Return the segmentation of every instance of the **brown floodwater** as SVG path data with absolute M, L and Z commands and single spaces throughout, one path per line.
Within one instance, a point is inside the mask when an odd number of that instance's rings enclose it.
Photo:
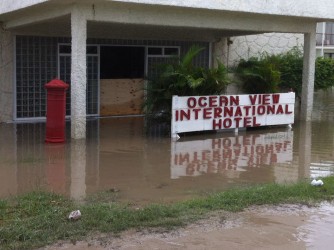
M 334 174 L 334 94 L 330 92 L 315 94 L 313 121 L 308 123 L 296 122 L 291 129 L 285 126 L 241 131 L 237 134 L 226 132 L 184 135 L 176 142 L 163 135 L 163 128 L 155 127 L 146 130 L 144 117 L 127 117 L 92 119 L 87 122 L 87 140 L 70 140 L 70 123 L 67 121 L 67 142 L 62 144 L 45 144 L 45 123 L 26 123 L 0 124 L 0 198 L 40 189 L 45 189 L 66 195 L 76 200 L 82 200 L 88 195 L 107 190 L 115 193 L 115 199 L 140 204 L 151 202 L 170 202 L 202 195 L 215 191 L 227 190 L 232 187 L 250 185 L 258 183 L 288 183 Z

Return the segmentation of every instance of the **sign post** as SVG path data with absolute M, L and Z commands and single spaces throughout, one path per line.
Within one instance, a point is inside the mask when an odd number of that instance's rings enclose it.
M 287 93 L 262 94 L 230 95 L 194 96 L 173 96 L 172 103 L 172 110 L 171 133 L 172 138 L 177 138 L 179 133 L 188 132 L 212 130 L 235 129 L 236 133 L 239 128 L 256 127 L 261 126 L 290 124 L 294 124 L 294 114 L 295 92 Z

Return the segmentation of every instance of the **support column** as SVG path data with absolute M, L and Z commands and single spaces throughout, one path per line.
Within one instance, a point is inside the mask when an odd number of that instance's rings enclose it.
M 75 6 L 72 11 L 71 16 L 72 49 L 71 60 L 71 87 L 70 85 L 71 93 L 71 137 L 74 139 L 80 139 L 86 137 L 86 90 L 87 86 L 86 65 L 86 50 L 87 28 L 87 21 L 84 9 L 77 6 Z
M 11 32 L 6 31 L 2 28 L 2 24 L 0 22 L 0 122 L 8 122 L 13 120 L 14 108 L 13 92 L 14 76 L 14 60 L 13 62 L 14 54 L 14 38 Z
M 301 103 L 301 107 L 300 120 L 305 121 L 309 121 L 311 120 L 313 105 L 314 83 L 315 66 L 316 52 L 316 26 L 314 25 L 311 32 L 304 34 L 304 45 L 303 68 L 302 84 Z
M 212 54 L 212 64 L 214 68 L 218 66 L 217 63 L 217 59 L 221 62 L 227 67 L 228 67 L 228 46 L 227 44 L 228 38 L 224 37 L 218 41 L 213 43 Z
M 70 193 L 70 197 L 76 201 L 82 201 L 86 196 L 86 144 L 86 140 L 74 140 L 76 141 L 72 141 L 70 149 L 71 165 L 71 176 Z
M 299 154 L 298 160 L 299 158 L 299 179 L 305 179 L 310 178 L 311 154 L 312 136 L 312 126 L 309 120 L 308 122 L 302 122 L 300 123 L 299 132 L 298 149 L 299 151 L 298 156 Z

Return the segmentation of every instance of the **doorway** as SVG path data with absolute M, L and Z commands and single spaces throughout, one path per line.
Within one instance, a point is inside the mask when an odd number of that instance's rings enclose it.
M 142 113 L 142 104 L 144 97 L 144 84 L 145 62 L 145 46 L 101 46 L 100 49 L 100 116 L 123 115 L 134 115 Z

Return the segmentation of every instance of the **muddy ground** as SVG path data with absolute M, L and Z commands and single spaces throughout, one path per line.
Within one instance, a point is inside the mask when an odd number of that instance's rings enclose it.
M 137 232 L 132 230 L 123 233 L 118 237 L 107 235 L 97 235 L 89 237 L 84 241 L 76 242 L 59 242 L 53 246 L 49 246 L 42 249 L 53 250 L 61 250 L 65 249 L 82 250 L 97 250 L 114 249 L 131 250 L 138 249 L 142 250 L 153 249 L 190 249 L 192 250 L 209 249 L 282 249 L 286 250 L 293 249 L 329 249 L 334 240 L 333 236 L 334 232 L 334 207 L 332 204 L 324 203 L 316 207 L 309 207 L 301 205 L 264 206 L 251 208 L 239 213 L 234 213 L 220 212 L 213 215 L 209 218 L 176 230 L 168 232 L 157 232 L 143 231 Z

